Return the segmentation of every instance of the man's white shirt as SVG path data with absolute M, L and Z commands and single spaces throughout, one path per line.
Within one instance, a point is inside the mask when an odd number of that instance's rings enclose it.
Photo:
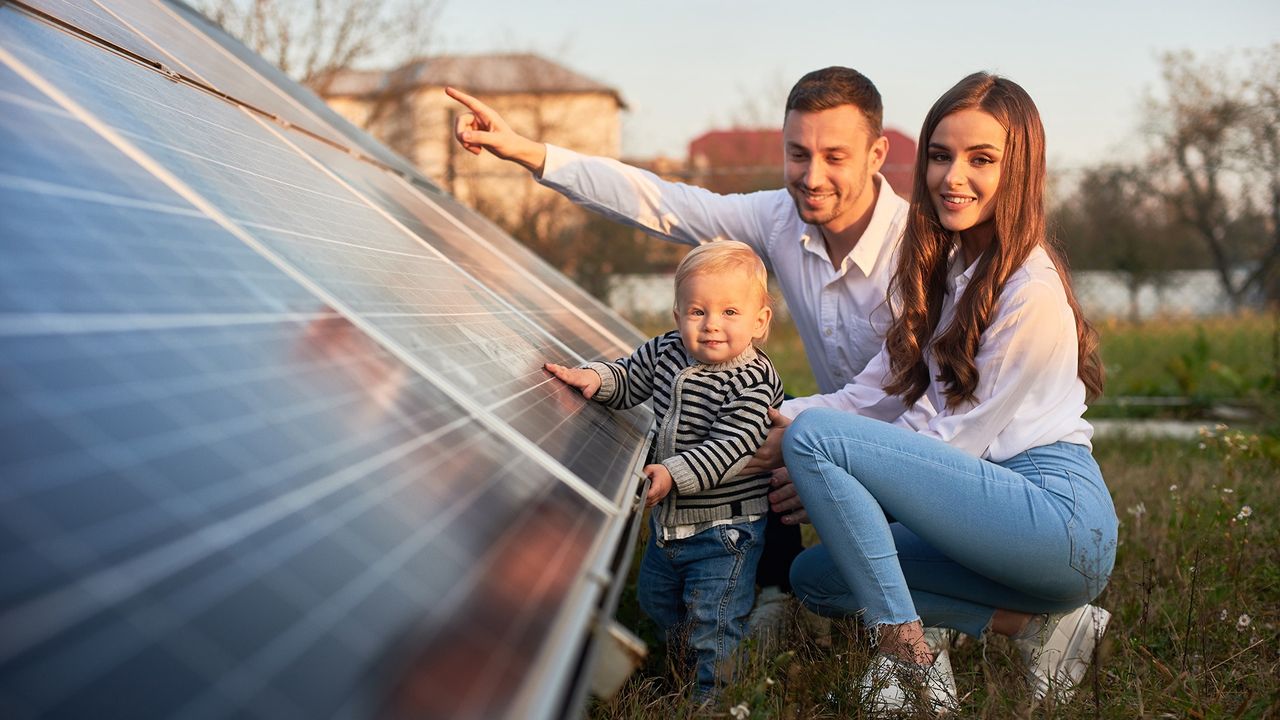
M 723 196 L 698 187 L 666 181 L 652 173 L 609 159 L 583 155 L 549 144 L 540 183 L 567 196 L 576 203 L 664 240 L 691 245 L 726 239 L 742 241 L 759 253 L 777 282 L 802 341 L 820 393 L 832 393 L 854 380 L 880 349 L 891 317 L 886 296 L 910 204 L 895 194 L 883 176 L 875 175 L 878 196 L 868 228 L 838 269 L 832 265 L 819 229 L 802 221 L 789 194 L 783 189 Z

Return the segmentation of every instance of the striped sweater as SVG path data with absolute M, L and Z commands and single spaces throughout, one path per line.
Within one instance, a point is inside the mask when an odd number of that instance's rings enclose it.
M 608 363 L 597 362 L 584 365 L 600 374 L 602 385 L 592 399 L 622 410 L 651 399 L 658 420 L 657 437 L 651 450 L 650 463 L 660 462 L 668 468 L 674 481 L 673 490 L 656 510 L 661 526 L 677 527 L 766 513 L 769 473 L 738 477 L 738 472 L 760 447 L 768 433 L 767 409 L 780 406 L 783 398 L 782 383 L 767 355 L 751 346 L 731 361 L 714 365 L 701 364 L 688 355 L 676 330 L 647 341 L 629 357 Z

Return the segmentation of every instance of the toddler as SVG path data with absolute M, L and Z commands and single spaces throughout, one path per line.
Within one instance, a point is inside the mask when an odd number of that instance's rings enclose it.
M 755 571 L 763 546 L 769 473 L 739 477 L 738 472 L 756 452 L 768 433 L 767 412 L 783 402 L 782 384 L 768 357 L 754 345 L 766 337 L 772 316 L 764 264 L 746 244 L 734 241 L 717 241 L 695 247 L 676 269 L 674 318 L 678 329 L 649 340 L 628 358 L 571 368 L 549 363 L 545 368 L 588 398 L 622 410 L 651 399 L 659 425 L 644 474 L 651 480 L 645 504 L 652 509 L 650 538 L 641 565 L 638 590 L 641 609 L 660 626 L 669 645 L 685 642 L 695 655 L 698 696 L 712 699 L 730 671 L 726 662 L 744 635 L 754 596 Z

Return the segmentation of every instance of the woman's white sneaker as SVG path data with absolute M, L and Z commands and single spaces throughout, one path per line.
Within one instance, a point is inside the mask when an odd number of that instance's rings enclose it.
M 904 661 L 882 653 L 875 655 L 859 683 L 858 691 L 864 707 L 874 716 L 908 713 L 920 708 L 941 716 L 953 712 L 958 708 L 957 692 L 948 653 L 944 650 L 936 655 L 933 665 L 927 667 Z
M 1050 616 L 1045 625 L 1035 637 L 1013 641 L 1022 657 L 1034 698 L 1038 702 L 1052 694 L 1059 703 L 1070 699 L 1092 660 L 1094 651 L 1109 622 L 1111 613 L 1101 608 L 1087 604 L 1065 614 Z

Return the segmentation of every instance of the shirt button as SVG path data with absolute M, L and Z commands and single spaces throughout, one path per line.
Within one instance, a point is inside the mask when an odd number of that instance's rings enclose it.
M 832 329 L 828 327 L 829 328 L 826 328 L 824 332 L 825 336 L 829 336 L 828 337 L 832 335 Z

